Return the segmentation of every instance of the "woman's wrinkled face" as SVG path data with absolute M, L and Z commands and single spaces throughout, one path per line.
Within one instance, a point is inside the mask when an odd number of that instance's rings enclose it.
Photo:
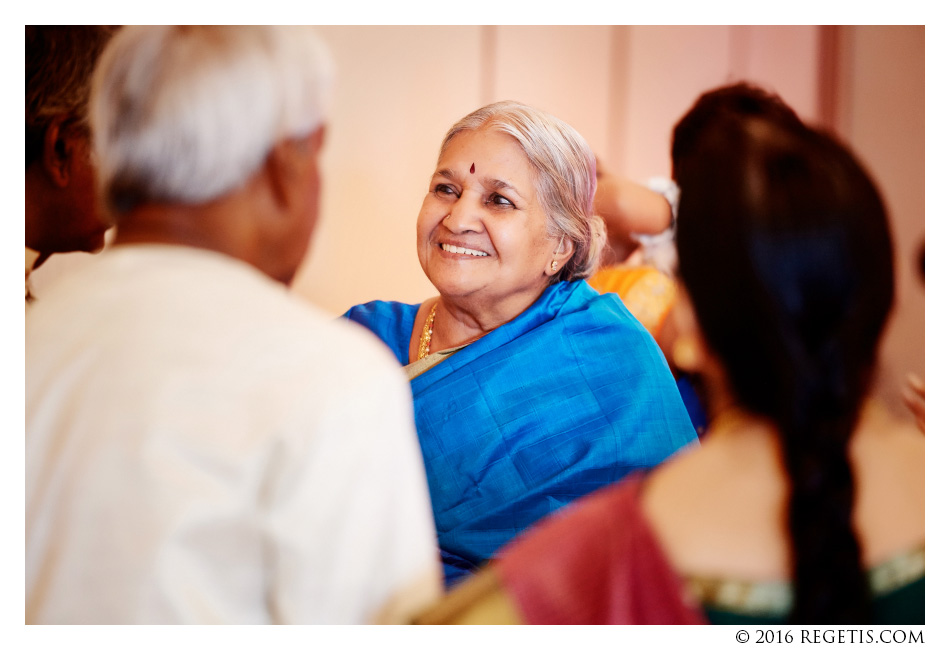
M 488 301 L 489 307 L 499 304 L 530 305 L 547 287 L 551 261 L 559 241 L 549 235 L 547 218 L 539 203 L 535 186 L 535 172 L 515 138 L 497 131 L 484 128 L 460 133 L 451 140 L 439 161 L 420 211 L 417 224 L 417 243 L 419 259 L 425 273 L 445 299 Z

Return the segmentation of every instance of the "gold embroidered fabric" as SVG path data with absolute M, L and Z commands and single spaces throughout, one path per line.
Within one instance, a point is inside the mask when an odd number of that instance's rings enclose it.
M 757 616 L 781 616 L 790 611 L 793 601 L 792 585 L 786 581 L 754 582 L 731 579 L 688 576 L 685 580 L 690 595 L 707 607 L 718 610 Z M 878 597 L 914 582 L 924 575 L 924 546 L 897 556 L 871 569 L 867 573 L 872 595 Z
M 427 356 L 422 358 L 403 367 L 410 381 L 447 358 L 459 350 L 466 346 L 462 345 L 432 353 Z

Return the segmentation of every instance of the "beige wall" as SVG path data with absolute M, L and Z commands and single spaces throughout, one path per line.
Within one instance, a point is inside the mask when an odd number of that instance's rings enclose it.
M 669 173 L 668 145 L 671 128 L 702 90 L 735 80 L 748 79 L 777 90 L 807 121 L 824 120 L 854 146 L 876 176 L 892 212 L 897 245 L 899 300 L 882 356 L 881 395 L 901 413 L 897 392 L 907 370 L 923 374 L 923 291 L 909 264 L 923 235 L 923 71 L 923 27 L 850 27 L 835 32 L 836 55 L 819 63 L 823 33 L 818 26 L 615 26 L 489 27 L 322 27 L 337 58 L 340 78 L 327 151 L 323 159 L 326 187 L 317 241 L 295 284 L 295 290 L 336 314 L 354 304 L 378 298 L 417 303 L 435 292 L 418 267 L 415 250 L 415 220 L 443 133 L 455 120 L 482 104 L 501 99 L 519 99 L 553 112 L 583 133 L 605 165 L 636 180 Z M 831 116 L 822 112 L 822 101 L 835 103 Z
M 924 170 L 925 127 L 924 104 L 924 26 L 863 26 L 846 28 L 842 36 L 842 98 L 839 118 L 840 134 L 850 143 L 878 181 L 891 215 L 895 244 L 896 304 L 882 348 L 877 393 L 901 414 L 899 394 L 906 374 L 912 371 L 924 378 L 924 288 L 917 269 L 917 255 L 924 238 Z
M 619 156 L 614 163 L 618 170 L 635 179 L 668 172 L 670 134 L 673 126 L 690 107 L 700 93 L 713 87 L 742 79 L 759 83 L 777 92 L 808 121 L 816 117 L 818 74 L 816 62 L 818 29 L 813 26 L 748 27 L 744 26 L 641 26 L 616 28 L 617 37 L 625 42 L 618 55 L 618 67 L 623 69 L 614 82 L 622 87 L 623 115 L 617 120 L 622 137 Z
M 575 126 L 587 139 L 604 164 L 637 180 L 669 173 L 668 144 L 671 127 L 702 90 L 742 77 L 773 87 L 808 120 L 816 115 L 818 28 L 813 26 L 743 27 L 533 26 L 379 27 L 320 27 L 334 52 L 338 64 L 339 82 L 323 165 L 325 182 L 322 216 L 313 247 L 295 283 L 295 290 L 336 314 L 354 304 L 378 298 L 417 303 L 435 292 L 417 266 L 415 247 L 415 219 L 432 172 L 442 135 L 459 117 L 492 100 L 517 99 L 546 109 Z
M 669 173 L 668 143 L 671 127 L 701 91 L 733 80 L 749 79 L 775 89 L 807 120 L 823 119 L 853 145 L 877 178 L 891 210 L 897 246 L 899 303 L 883 348 L 881 394 L 902 413 L 896 397 L 903 376 L 909 369 L 924 375 L 923 291 L 911 264 L 924 231 L 924 27 L 709 26 L 399 27 L 320 27 L 335 55 L 339 76 L 323 162 L 324 186 L 321 218 L 310 253 L 295 282 L 294 290 L 336 315 L 354 304 L 380 298 L 417 303 L 435 292 L 417 265 L 414 222 L 431 174 L 442 135 L 454 121 L 481 105 L 499 99 L 518 99 L 545 108 L 572 124 L 587 138 L 605 165 L 636 180 Z M 53 257 L 35 276 L 38 294 L 46 281 L 90 256 L 80 254 Z M 835 48 L 818 65 L 829 33 Z

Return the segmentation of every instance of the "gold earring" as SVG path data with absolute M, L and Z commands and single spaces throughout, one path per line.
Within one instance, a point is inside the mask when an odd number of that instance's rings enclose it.
M 672 348 L 672 359 L 675 366 L 682 370 L 689 371 L 693 371 L 697 369 L 700 361 L 700 353 L 698 343 L 694 337 L 680 336 L 674 342 Z
M 557 268 L 558 265 L 556 260 L 553 260 L 551 264 L 551 268 L 553 272 L 556 272 Z

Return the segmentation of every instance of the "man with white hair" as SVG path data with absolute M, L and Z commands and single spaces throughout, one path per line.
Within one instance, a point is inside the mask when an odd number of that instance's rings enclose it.
M 347 623 L 403 620 L 440 591 L 438 550 L 407 384 L 395 360 L 368 332 L 333 319 L 291 295 L 286 287 L 305 255 L 317 214 L 321 182 L 316 159 L 322 144 L 330 62 L 312 27 L 163 27 L 122 27 L 108 46 L 94 76 L 90 114 L 103 198 L 117 220 L 116 244 L 80 272 L 58 284 L 28 312 L 26 324 L 26 619 L 28 623 Z

